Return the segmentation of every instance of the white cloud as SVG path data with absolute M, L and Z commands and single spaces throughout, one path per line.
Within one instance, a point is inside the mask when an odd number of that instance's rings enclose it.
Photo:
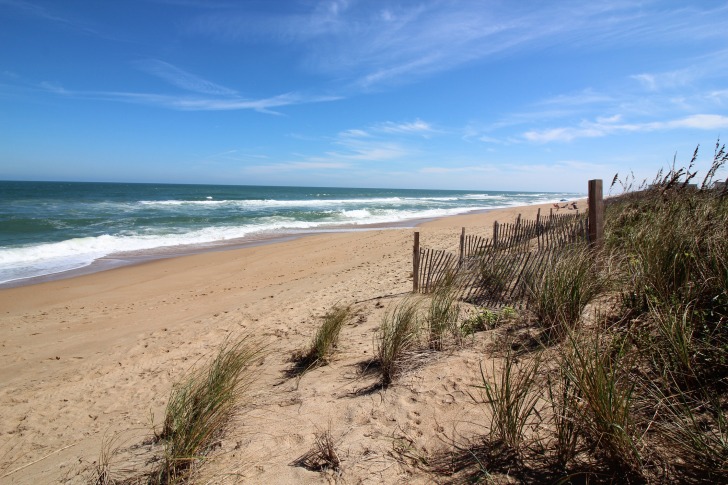
M 390 122 L 386 122 L 376 126 L 376 129 L 386 133 L 413 134 L 426 134 L 431 133 L 434 131 L 431 125 L 417 118 L 415 121 L 411 122 L 398 123 Z
M 728 101 L 728 89 L 723 90 L 717 90 L 709 92 L 706 96 L 710 101 L 721 103 L 724 101 Z
M 697 114 L 685 118 L 664 123 L 657 123 L 655 129 L 690 128 L 708 130 L 728 128 L 728 117 L 723 115 L 703 114 Z
M 369 137 L 371 136 L 367 131 L 359 129 L 349 129 L 351 130 L 346 130 L 340 133 L 339 136 L 342 137 L 347 137 L 360 138 Z
M 450 167 L 437 167 L 433 166 L 429 167 L 424 167 L 418 171 L 424 174 L 441 174 L 460 173 L 495 172 L 499 169 L 489 165 L 470 165 L 472 166 Z
M 650 91 L 656 91 L 666 89 L 670 89 L 682 87 L 690 84 L 695 79 L 697 74 L 695 70 L 689 69 L 683 69 L 674 71 L 658 73 L 644 73 L 631 76 L 631 78 L 636 80 L 646 89 Z
M 377 162 L 395 160 L 401 160 L 411 155 L 412 153 L 411 149 L 404 147 L 397 143 L 385 141 L 374 141 L 370 142 L 354 144 L 350 143 L 349 144 L 339 143 L 346 146 L 347 151 L 343 152 L 327 152 L 327 156 L 331 158 L 362 161 L 370 161 Z
M 258 165 L 246 167 L 246 171 L 250 172 L 259 173 L 284 172 L 295 171 L 324 170 L 337 170 L 350 169 L 351 165 L 345 162 L 323 161 L 300 161 L 296 162 L 290 162 L 262 165 Z
M 410 146 L 404 144 L 404 136 L 411 135 L 420 135 L 426 138 L 431 134 L 436 132 L 430 124 L 420 119 L 415 119 L 415 121 L 398 123 L 389 121 L 373 124 L 363 129 L 359 128 L 350 129 L 339 132 L 333 143 L 345 150 L 327 152 L 325 157 L 330 158 L 363 161 L 387 161 L 396 160 L 401 161 L 412 157 L 417 151 Z
M 578 126 L 553 128 L 544 130 L 533 130 L 522 134 L 526 140 L 537 143 L 566 142 L 579 138 L 590 138 L 601 137 L 616 133 L 635 132 L 646 132 L 662 130 L 685 129 L 691 129 L 710 130 L 728 128 L 728 117 L 722 115 L 708 114 L 697 114 L 674 120 L 640 123 L 618 123 L 621 117 L 598 118 L 596 122 L 582 121 Z

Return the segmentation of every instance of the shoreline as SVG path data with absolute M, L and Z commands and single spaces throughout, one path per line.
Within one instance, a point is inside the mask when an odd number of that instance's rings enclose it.
M 364 232 L 374 230 L 412 229 L 434 221 L 507 210 L 522 207 L 550 206 L 552 202 L 519 206 L 514 206 L 472 210 L 453 215 L 434 218 L 418 218 L 386 223 L 332 226 L 319 229 L 291 231 L 274 234 L 259 234 L 234 240 L 212 242 L 207 244 L 163 247 L 125 253 L 113 253 L 95 260 L 89 264 L 78 268 L 38 276 L 16 279 L 0 283 L 0 290 L 30 286 L 49 282 L 69 279 L 130 266 L 134 266 L 158 260 L 172 259 L 211 252 L 223 252 L 284 242 L 317 235 L 356 232 Z

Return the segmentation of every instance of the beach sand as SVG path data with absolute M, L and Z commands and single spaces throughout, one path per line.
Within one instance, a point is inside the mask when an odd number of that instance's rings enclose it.
M 338 478 L 348 483 L 432 482 L 431 478 L 415 464 L 423 458 L 486 432 L 486 410 L 472 400 L 489 337 L 483 333 L 462 349 L 438 354 L 384 391 L 372 387 L 378 378 L 363 370 L 374 354 L 374 337 L 385 310 L 411 291 L 413 229 L 380 229 L 357 232 L 314 235 L 275 244 L 154 261 L 78 277 L 0 291 L 0 483 L 83 483 L 83 472 L 99 458 L 104 441 L 114 438 L 118 447 L 140 444 L 160 428 L 171 386 L 193 366 L 210 358 L 226 338 L 254 335 L 266 343 L 266 356 L 258 368 L 249 401 L 200 472 L 200 483 L 325 483 Z M 323 314 L 336 304 L 353 304 L 359 317 L 343 330 L 336 357 L 329 365 L 312 370 L 298 380 L 285 378 L 293 351 L 306 349 Z M 425 223 L 418 228 L 422 247 L 457 250 L 461 226 L 467 234 L 490 235 L 493 221 L 513 222 L 518 214 L 534 219 L 538 207 L 548 214 L 549 204 L 451 217 Z M 312 448 L 315 432 L 330 430 L 341 462 L 340 477 L 295 466 L 294 462 Z

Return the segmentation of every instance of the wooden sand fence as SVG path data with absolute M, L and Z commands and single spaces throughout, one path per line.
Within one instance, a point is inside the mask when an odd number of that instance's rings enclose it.
M 419 233 L 415 232 L 415 242 L 413 250 L 413 292 L 430 293 L 444 283 L 455 284 L 460 292 L 460 299 L 481 306 L 497 307 L 507 305 L 516 307 L 525 305 L 529 282 L 540 277 L 559 255 L 577 244 L 599 244 L 603 231 L 603 204 L 601 196 L 601 181 L 590 181 L 589 190 L 590 209 L 587 214 L 552 214 L 542 218 L 539 210 L 536 220 L 522 220 L 520 214 L 514 223 L 494 223 L 492 239 L 474 235 L 466 235 L 463 227 L 460 237 L 459 255 L 447 251 L 419 247 Z
M 449 251 L 426 248 L 418 248 L 418 254 L 416 292 L 431 293 L 444 282 L 455 283 L 462 288 L 462 299 L 473 303 L 494 305 L 498 302 L 508 304 L 519 299 L 524 293 L 524 281 L 552 259 L 554 253 L 570 244 L 588 241 L 586 216 L 574 214 L 570 217 L 543 221 L 520 220 L 515 223 L 495 223 L 496 230 L 493 239 L 461 233 L 459 255 Z

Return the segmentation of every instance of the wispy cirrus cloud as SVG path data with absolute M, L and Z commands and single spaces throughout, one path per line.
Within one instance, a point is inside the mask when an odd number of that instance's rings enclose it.
M 22 0 L 0 0 L 0 6 L 4 6 L 12 8 L 24 14 L 35 17 L 55 22 L 67 24 L 73 24 L 72 20 L 54 12 L 44 6 Z
M 592 138 L 601 137 L 616 133 L 635 132 L 647 132 L 663 130 L 684 129 L 711 130 L 728 128 L 728 116 L 713 114 L 696 114 L 673 120 L 636 123 L 620 123 L 622 117 L 618 116 L 606 118 L 598 118 L 594 121 L 582 121 L 576 126 L 552 128 L 543 130 L 534 130 L 526 132 L 522 135 L 527 141 L 539 143 L 562 142 L 569 142 L 579 138 Z
M 500 56 L 526 49 L 542 49 L 546 46 L 578 45 L 583 49 L 685 38 L 698 39 L 726 39 L 722 19 L 728 12 L 728 7 L 681 6 L 667 7 L 650 2 L 638 4 L 621 1 L 588 3 L 569 1 L 555 5 L 551 2 L 534 2 L 527 5 L 517 2 L 468 2 L 448 1 L 380 3 L 350 0 L 317 2 L 282 14 L 275 9 L 242 12 L 231 8 L 198 16 L 187 25 L 187 33 L 214 37 L 227 42 L 249 41 L 290 44 L 301 51 L 304 66 L 314 71 L 342 76 L 360 88 L 411 81 L 430 74 L 449 70 L 472 61 Z
M 418 118 L 413 121 L 398 122 L 388 121 L 373 124 L 365 128 L 350 129 L 339 132 L 333 143 L 339 147 L 343 147 L 344 151 L 329 152 L 327 155 L 346 159 L 368 161 L 405 160 L 419 151 L 407 141 L 414 137 L 426 138 L 439 132 L 429 123 Z
M 399 123 L 389 122 L 385 122 L 375 127 L 375 129 L 387 133 L 423 135 L 427 135 L 435 132 L 434 128 L 430 124 L 419 119 L 414 120 L 416 121 Z
M 388 121 L 373 124 L 364 128 L 353 128 L 341 131 L 328 141 L 333 149 L 327 149 L 318 154 L 306 155 L 300 155 L 302 161 L 278 163 L 253 167 L 257 170 L 269 170 L 288 171 L 316 169 L 325 169 L 336 170 L 366 167 L 371 170 L 371 163 L 399 163 L 411 160 L 421 152 L 417 146 L 410 143 L 414 136 L 425 135 L 436 132 L 432 125 L 420 119 L 414 121 L 396 122 Z
M 368 138 L 379 135 L 414 135 L 427 136 L 439 132 L 429 123 L 418 118 L 413 121 L 396 122 L 388 121 L 373 124 L 363 129 L 350 129 L 342 131 L 338 135 L 340 139 L 361 138 Z
M 205 94 L 223 96 L 233 96 L 237 94 L 236 91 L 197 76 L 169 63 L 155 59 L 148 59 L 134 63 L 138 68 L 150 74 L 160 78 L 181 89 L 198 93 Z
M 345 148 L 344 150 L 330 151 L 325 154 L 325 159 L 349 160 L 353 161 L 376 162 L 391 161 L 396 160 L 401 161 L 411 156 L 415 152 L 412 148 L 395 141 L 381 140 L 340 140 L 335 143 Z
M 268 114 L 281 114 L 273 109 L 286 106 L 333 101 L 340 98 L 333 96 L 308 96 L 296 93 L 286 93 L 272 97 L 257 99 L 247 99 L 239 97 L 213 98 L 161 95 L 137 93 L 101 93 L 101 96 L 105 96 L 112 100 L 124 100 L 137 103 L 154 105 L 167 108 L 189 111 L 221 111 L 252 110 Z
M 0 0 L 0 7 L 8 7 L 21 14 L 57 24 L 87 34 L 99 34 L 96 30 L 92 28 L 83 21 L 68 15 L 59 12 L 57 8 L 48 8 L 39 4 L 23 0 Z
M 473 165 L 452 167 L 432 166 L 424 167 L 419 170 L 420 173 L 427 174 L 446 174 L 467 173 L 490 172 L 495 172 L 499 169 L 491 165 L 486 165 L 480 164 L 478 165 Z
M 693 72 L 686 70 L 681 70 L 677 71 L 668 72 L 653 74 L 655 73 L 643 73 L 630 76 L 637 81 L 646 89 L 650 91 L 655 91 L 667 88 L 672 88 L 681 87 L 689 84 L 695 77 Z
M 138 68 L 147 73 L 160 78 L 177 88 L 194 94 L 176 94 L 122 91 L 83 91 L 68 89 L 58 84 L 45 81 L 35 86 L 46 92 L 71 98 L 87 99 L 133 103 L 184 111 L 221 111 L 252 110 L 269 114 L 281 114 L 274 109 L 292 105 L 326 102 L 342 99 L 338 96 L 328 95 L 313 95 L 295 92 L 290 92 L 268 97 L 253 99 L 244 97 L 236 91 L 203 78 L 164 61 L 153 59 L 134 63 Z
M 592 106 L 614 102 L 615 98 L 613 95 L 598 91 L 593 88 L 586 88 L 582 90 L 574 93 L 561 94 L 544 99 L 536 103 L 537 106 L 549 106 L 569 107 Z
M 306 161 L 297 161 L 276 163 L 261 165 L 254 165 L 246 167 L 245 171 L 253 173 L 268 173 L 283 172 L 300 171 L 323 170 L 342 170 L 351 168 L 351 164 L 345 162 L 335 161 L 317 161 L 310 160 Z
M 191 95 L 174 95 L 150 93 L 111 91 L 80 91 L 70 90 L 55 84 L 44 82 L 37 86 L 44 91 L 62 96 L 76 98 L 132 103 L 184 111 L 222 111 L 251 110 L 269 114 L 280 115 L 275 109 L 287 106 L 334 101 L 341 98 L 334 96 L 318 95 L 306 95 L 299 93 L 286 93 L 266 98 L 254 99 L 244 98 L 238 95 L 230 96 L 210 97 Z

